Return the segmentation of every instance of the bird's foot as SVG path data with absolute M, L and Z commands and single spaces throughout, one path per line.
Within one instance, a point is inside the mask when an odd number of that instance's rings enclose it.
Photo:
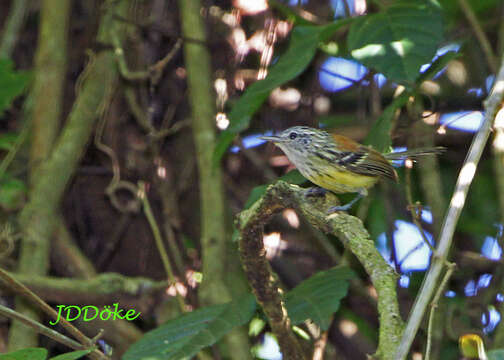
M 307 189 L 306 188 L 305 195 L 307 197 L 323 197 L 329 191 L 325 189 L 320 187 L 311 187 Z
M 332 207 L 328 209 L 328 214 L 331 214 L 338 211 L 346 211 L 350 209 L 356 202 L 366 195 L 367 195 L 367 192 L 363 191 L 360 191 L 357 196 L 349 202 L 343 205 L 335 206 Z

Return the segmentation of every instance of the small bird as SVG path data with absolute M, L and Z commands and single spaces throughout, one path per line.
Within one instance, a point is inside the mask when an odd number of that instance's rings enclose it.
M 422 148 L 401 152 L 383 154 L 370 147 L 360 144 L 345 136 L 332 134 L 322 130 L 304 126 L 296 126 L 287 129 L 275 136 L 262 136 L 261 139 L 271 141 L 281 148 L 289 159 L 297 168 L 303 176 L 321 188 L 318 192 L 328 190 L 335 193 L 359 193 L 356 197 L 346 204 L 329 208 L 329 213 L 348 210 L 357 201 L 368 194 L 367 189 L 376 184 L 380 178 L 387 178 L 397 183 L 398 176 L 390 161 L 425 155 L 435 154 L 444 151 L 443 147 Z

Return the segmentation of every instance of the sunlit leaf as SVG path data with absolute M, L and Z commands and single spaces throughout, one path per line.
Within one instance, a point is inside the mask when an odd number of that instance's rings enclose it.
M 63 354 L 50 358 L 50 360 L 75 360 L 79 359 L 93 351 L 94 350 L 91 349 L 87 350 L 81 350 L 67 353 Z
M 46 349 L 42 348 L 27 348 L 16 351 L 5 354 L 0 354 L 0 360 L 45 360 L 48 353 Z
M 8 59 L 0 59 L 0 117 L 7 108 L 8 108 L 14 99 L 21 94 L 28 84 L 29 77 L 29 73 L 25 71 L 14 71 L 12 61 Z
M 460 351 L 463 356 L 467 358 L 471 358 L 482 359 L 487 358 L 486 356 L 484 344 L 482 339 L 479 335 L 475 334 L 466 334 L 459 337 L 459 345 Z
M 329 270 L 320 272 L 306 280 L 287 293 L 286 298 L 286 307 L 290 318 L 293 325 L 299 324 L 307 319 L 311 319 L 320 326 L 323 331 L 329 328 L 331 321 L 331 315 L 337 311 L 340 304 L 340 300 L 346 296 L 348 289 L 348 280 L 356 275 L 347 267 L 336 267 Z
M 156 360 L 167 359 L 173 360 L 193 357 L 202 349 L 215 343 L 223 336 L 234 328 L 248 322 L 256 310 L 256 303 L 253 295 L 249 294 L 243 298 L 224 304 L 205 307 L 171 320 L 158 328 L 147 333 L 140 340 L 133 344 L 123 356 L 122 360 L 138 360 L 145 359 Z
M 348 20 L 343 20 L 323 26 L 302 25 L 294 27 L 287 52 L 279 58 L 278 62 L 269 69 L 268 76 L 264 79 L 256 82 L 247 88 L 245 92 L 235 104 L 229 114 L 230 126 L 220 134 L 214 153 L 214 164 L 218 163 L 228 147 L 232 142 L 236 134 L 248 128 L 253 115 L 260 107 L 267 98 L 270 92 L 274 89 L 300 75 L 310 63 L 315 54 L 320 43 L 326 40 L 339 28 L 343 25 L 348 23 Z
M 360 17 L 351 26 L 348 38 L 348 47 L 353 57 L 367 66 L 385 75 L 388 79 L 403 82 L 413 82 L 419 75 L 419 70 L 422 65 L 430 62 L 443 38 L 443 26 L 440 8 L 435 3 L 425 0 L 395 1 L 381 12 Z

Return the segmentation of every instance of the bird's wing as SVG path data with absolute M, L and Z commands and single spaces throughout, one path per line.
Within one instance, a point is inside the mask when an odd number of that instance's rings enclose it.
M 344 167 L 350 171 L 361 175 L 370 176 L 378 176 L 387 178 L 397 182 L 397 174 L 388 160 L 381 154 L 377 151 L 369 147 L 360 144 L 342 135 L 332 135 L 335 141 L 338 146 L 336 147 L 340 150 L 336 161 L 337 165 Z

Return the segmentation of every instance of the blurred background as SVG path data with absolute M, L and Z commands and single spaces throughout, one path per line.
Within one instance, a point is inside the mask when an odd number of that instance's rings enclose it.
M 199 135 L 191 116 L 198 99 L 188 87 L 187 44 L 201 45 L 202 40 L 182 32 L 184 19 L 175 0 L 128 0 L 123 13 L 106 20 L 113 1 L 13 1 L 0 2 L 0 261 L 2 268 L 15 272 L 23 253 L 23 215 L 28 204 L 37 215 L 31 196 L 38 180 L 50 175 L 42 165 L 77 110 L 79 97 L 96 88 L 95 113 L 95 118 L 82 142 L 88 144 L 76 152 L 74 169 L 62 168 L 49 176 L 67 179 L 51 210 L 50 255 L 38 276 L 92 279 L 103 273 L 117 273 L 136 281 L 140 289 L 133 293 L 119 286 L 117 292 L 101 293 L 92 289 L 85 298 L 81 292 L 34 281 L 31 287 L 50 304 L 109 304 L 119 301 L 122 307 L 142 311 L 140 318 L 130 323 L 77 322 L 90 337 L 105 326 L 104 342 L 113 347 L 117 357 L 149 330 L 180 314 L 176 294 L 183 298 L 185 312 L 218 302 L 219 293 L 213 282 L 222 281 L 228 289 L 228 300 L 248 291 L 237 253 L 237 243 L 231 240 L 233 216 L 249 205 L 256 187 L 270 183 L 294 168 L 281 151 L 258 138 L 298 124 L 323 128 L 362 142 L 374 138 L 370 130 L 390 103 L 403 91 L 405 84 L 393 80 L 349 56 L 347 46 L 348 28 L 343 27 L 320 47 L 310 64 L 296 77 L 273 90 L 221 158 L 223 200 L 224 252 L 213 258 L 223 276 L 210 281 L 206 295 L 197 296 L 207 271 L 201 224 L 207 215 L 201 208 L 201 152 L 214 153 L 193 143 Z M 396 150 L 425 146 L 446 146 L 447 152 L 435 158 L 425 158 L 408 168 L 398 168 L 399 184 L 382 182 L 350 212 L 361 218 L 384 259 L 399 273 L 398 294 L 401 309 L 406 319 L 432 255 L 407 205 L 418 202 L 417 213 L 425 236 L 434 246 L 452 190 L 470 144 L 483 121 L 482 103 L 491 89 L 504 47 L 504 4 L 499 0 L 467 1 L 448 0 L 442 3 L 443 40 L 434 56 L 420 68 L 420 73 L 436 71 L 417 84 L 416 95 L 401 110 L 391 111 L 391 147 Z M 458 359 L 458 337 L 469 332 L 479 334 L 490 348 L 504 348 L 504 328 L 501 324 L 504 276 L 502 261 L 504 202 L 504 139 L 500 119 L 480 163 L 458 226 L 450 258 L 458 264 L 437 309 L 432 358 Z M 232 1 L 203 1 L 199 10 L 205 21 L 206 43 L 210 57 L 211 127 L 217 135 L 233 125 L 228 114 L 248 87 L 267 76 L 269 70 L 286 51 L 293 29 L 292 16 L 317 24 L 379 12 L 394 1 L 338 0 L 292 0 L 286 1 L 236 0 Z M 268 257 L 284 288 L 290 289 L 319 271 L 344 263 L 358 273 L 331 324 L 325 345 L 326 359 L 364 359 L 376 350 L 378 329 L 376 294 L 363 269 L 338 240 L 314 229 L 292 209 L 286 209 L 265 227 L 264 242 Z M 257 358 L 281 359 L 277 345 L 267 325 L 260 324 L 248 339 Z M 106 52 L 114 55 L 107 65 L 121 69 L 114 81 L 89 69 Z M 165 268 L 150 221 L 157 223 L 173 273 L 167 286 Z M 8 350 L 10 321 L 0 319 L 0 353 Z M 412 359 L 421 360 L 426 337 L 420 336 L 412 347 Z M 61 345 L 42 337 L 38 343 L 56 354 L 65 350 Z M 2 289 L 0 303 L 13 308 L 15 301 L 11 292 Z M 114 21 L 125 27 L 104 36 Z M 53 124 L 45 122 L 47 112 L 56 107 Z M 44 40 L 42 29 L 49 29 L 52 22 L 54 33 Z M 82 86 L 103 76 L 94 88 Z M 306 324 L 302 326 L 312 339 L 318 339 Z M 22 271 L 24 279 L 29 286 L 30 271 Z M 47 141 L 43 151 L 33 143 Z M 214 358 L 237 358 L 230 354 L 218 355 Z M 353 195 L 341 195 L 342 202 L 348 201 Z M 146 218 L 146 198 L 151 212 Z

